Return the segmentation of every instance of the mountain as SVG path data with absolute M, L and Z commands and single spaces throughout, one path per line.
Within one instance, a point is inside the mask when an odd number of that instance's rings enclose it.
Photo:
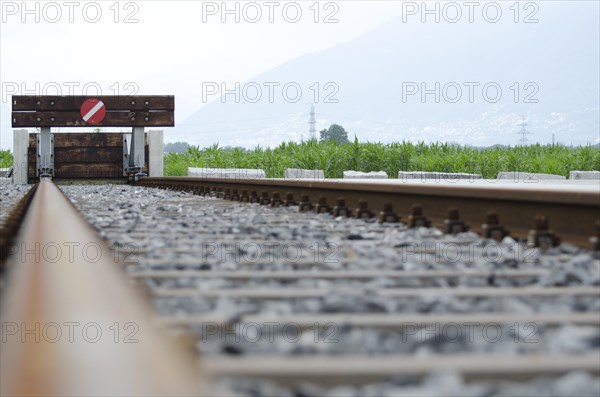
M 251 147 L 256 145 L 273 146 L 283 141 L 307 138 L 310 103 L 316 102 L 317 132 L 335 122 L 345 127 L 351 139 L 355 134 L 362 141 L 450 141 L 477 146 L 518 143 L 521 117 L 526 119 L 530 142 L 550 143 L 554 132 L 557 141 L 581 144 L 599 141 L 599 47 L 598 2 L 579 2 L 574 7 L 559 1 L 540 4 L 539 24 L 514 23 L 511 16 L 507 16 L 498 23 L 404 23 L 397 18 L 348 42 L 317 53 L 308 54 L 279 66 L 241 84 L 243 94 L 237 103 L 232 94 L 207 104 L 175 128 L 174 138 L 203 146 L 214 144 Z M 408 95 L 408 88 L 434 89 L 439 82 L 439 103 L 433 95 Z M 280 90 L 287 82 L 302 88 L 302 97 L 293 104 L 294 88 L 291 84 L 287 101 Z M 277 83 L 273 102 L 269 100 L 268 83 Z M 338 103 L 322 103 L 326 95 L 331 93 Z M 262 97 L 254 103 L 257 86 L 262 88 Z M 469 83 L 473 88 L 472 102 L 469 98 Z M 320 93 L 318 100 L 313 96 L 316 90 Z M 496 99 L 498 86 L 502 92 Z

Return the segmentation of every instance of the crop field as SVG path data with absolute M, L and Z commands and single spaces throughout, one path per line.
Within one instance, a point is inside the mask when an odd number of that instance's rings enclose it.
M 0 150 L 0 168 L 6 168 L 12 166 L 13 162 L 13 157 L 10 151 L 8 150 Z
M 354 142 L 337 146 L 332 142 L 307 141 L 300 143 L 285 143 L 273 149 L 257 148 L 247 150 L 236 148 L 231 149 L 214 146 L 202 149 L 193 146 L 185 153 L 165 153 L 165 176 L 186 176 L 188 167 L 229 168 L 262 168 L 269 177 L 283 177 L 286 168 L 323 169 L 328 178 L 341 178 L 343 170 L 368 171 L 386 171 L 390 177 L 397 175 L 398 171 L 420 171 L 480 173 L 485 178 L 495 178 L 499 171 L 515 171 L 556 174 L 568 176 L 570 170 L 600 170 L 600 149 L 591 146 L 572 148 L 559 145 L 535 145 L 523 147 L 495 148 L 487 148 L 483 149 L 438 143 L 430 144 L 415 144 L 407 142 L 387 144 Z M 0 150 L 0 168 L 10 167 L 14 161 L 9 150 Z
M 494 148 L 477 148 L 439 143 L 432 144 L 403 142 L 390 144 L 353 142 L 338 146 L 333 142 L 319 142 L 315 140 L 299 143 L 285 143 L 273 149 L 256 148 L 251 150 L 221 148 L 217 145 L 203 149 L 192 147 L 185 153 L 165 153 L 165 176 L 187 176 L 187 167 L 232 168 L 262 168 L 269 177 L 283 177 L 286 168 L 323 169 L 327 178 L 341 178 L 344 170 L 368 171 L 386 171 L 390 177 L 396 176 L 400 170 L 408 171 L 461 172 L 482 174 L 484 178 L 495 178 L 499 171 L 515 171 L 556 174 L 568 176 L 570 170 L 600 170 L 600 149 L 591 146 L 572 148 L 559 145 L 535 145 L 522 147 Z

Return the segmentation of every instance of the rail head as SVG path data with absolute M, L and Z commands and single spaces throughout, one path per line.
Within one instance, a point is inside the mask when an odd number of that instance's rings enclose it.
M 536 203 L 556 203 L 590 205 L 600 209 L 600 186 L 581 186 L 581 190 L 565 191 L 546 186 L 500 186 L 492 182 L 488 186 L 476 185 L 461 185 L 453 186 L 431 185 L 416 183 L 397 183 L 392 179 L 386 182 L 358 181 L 336 179 L 314 180 L 271 178 L 223 178 L 201 177 L 154 177 L 142 179 L 141 184 L 164 183 L 223 185 L 251 185 L 257 188 L 270 188 L 277 187 L 300 188 L 308 190 L 331 190 L 339 192 L 353 192 L 358 191 L 369 193 L 416 195 L 414 196 L 426 195 L 440 197 L 474 198 L 494 200 L 501 199 L 509 201 L 524 201 Z
M 2 322 L 1 395 L 198 395 L 202 390 L 190 356 L 183 354 L 157 330 L 151 320 L 151 311 L 127 282 L 122 268 L 116 265 L 108 248 L 57 187 L 50 181 L 43 179 L 39 185 L 24 218 L 15 249 L 8 262 L 7 287 L 4 292 L 0 314 Z

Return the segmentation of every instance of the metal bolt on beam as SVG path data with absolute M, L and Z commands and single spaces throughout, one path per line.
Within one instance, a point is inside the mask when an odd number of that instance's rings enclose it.
M 331 207 L 327 204 L 327 200 L 326 197 L 319 197 L 318 202 L 314 209 L 316 213 L 329 213 L 331 209 Z
M 374 215 L 372 211 L 368 208 L 368 202 L 364 200 L 359 200 L 358 203 L 358 208 L 355 209 L 354 214 L 355 218 L 360 219 L 369 219 L 373 217 L 374 217 Z
M 383 209 L 384 210 L 380 212 L 379 217 L 379 222 L 382 223 L 396 223 L 400 221 L 400 217 L 397 213 L 393 211 L 393 207 L 391 203 L 384 203 Z
M 297 205 L 297 203 L 294 199 L 294 197 L 292 193 L 288 192 L 286 194 L 285 200 L 283 201 L 283 205 L 287 207 Z
M 444 219 L 445 231 L 446 234 L 451 234 L 456 235 L 456 234 L 465 232 L 469 230 L 469 226 L 466 225 L 460 218 L 459 210 L 456 208 L 450 208 L 448 211 L 448 217 L 445 221 Z
M 482 228 L 483 236 L 489 239 L 493 239 L 499 242 L 505 237 L 509 235 L 509 231 L 502 225 L 500 224 L 498 215 L 495 211 L 491 211 L 486 214 L 486 223 L 482 224 Z
M 412 206 L 411 214 L 408 219 L 408 228 L 423 227 L 431 227 L 431 222 L 426 216 L 425 218 L 423 208 L 421 204 L 416 204 Z
M 272 198 L 270 202 L 270 206 L 273 207 L 279 207 L 283 205 L 283 200 L 281 199 L 280 194 L 279 192 L 273 192 Z
M 538 214 L 535 218 L 535 228 L 528 232 L 527 246 L 531 248 L 539 248 L 543 253 L 554 247 L 558 246 L 560 243 L 560 238 L 555 235 L 553 231 L 549 227 L 548 217 L 544 214 Z
M 261 194 L 261 197 L 259 203 L 261 205 L 269 205 L 271 201 L 269 197 L 269 193 L 267 191 L 263 191 Z
M 351 216 L 351 212 L 349 208 L 346 206 L 346 202 L 344 198 L 343 197 L 339 197 L 336 201 L 336 205 L 334 206 L 332 210 L 332 214 L 334 217 L 338 217 L 342 216 L 349 217 Z
M 299 211 L 302 212 L 307 212 L 312 210 L 314 208 L 313 207 L 312 203 L 311 203 L 308 195 L 302 195 L 301 198 L 301 200 L 299 204 Z

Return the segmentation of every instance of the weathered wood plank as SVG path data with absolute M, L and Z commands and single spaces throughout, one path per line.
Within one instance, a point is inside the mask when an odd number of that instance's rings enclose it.
M 121 127 L 144 126 L 174 126 L 175 122 L 174 117 L 174 112 L 170 111 L 165 111 L 149 112 L 143 111 L 121 112 L 107 112 L 103 121 L 95 125 L 90 125 L 83 120 L 79 112 L 73 112 L 69 111 L 61 112 L 12 112 L 12 127 Z
M 29 146 L 27 152 L 27 171 L 28 183 L 34 183 L 36 178 L 37 154 L 37 142 L 36 138 L 37 134 L 29 134 Z
M 175 111 L 175 105 L 174 96 L 152 96 L 12 96 L 12 111 L 78 111 L 83 103 L 87 100 L 93 98 L 101 100 L 105 105 L 108 111 L 124 110 L 125 111 L 147 111 L 152 110 Z
M 35 183 L 36 177 L 37 157 L 36 152 L 36 148 L 32 148 L 30 147 L 28 151 L 28 162 L 27 167 L 28 183 Z
M 85 148 L 98 147 L 106 148 L 111 147 L 120 148 L 122 152 L 123 144 L 123 133 L 54 133 L 54 149 L 64 147 L 81 147 Z
M 53 133 L 54 141 L 55 163 L 55 178 L 66 179 L 86 179 L 90 178 L 99 179 L 116 179 L 123 178 L 123 133 Z M 28 179 L 30 183 L 36 182 L 37 146 L 37 134 L 33 133 L 29 137 L 28 160 Z M 143 170 L 147 172 L 148 165 L 147 160 Z M 148 159 L 148 147 L 146 143 L 145 152 Z
M 118 163 L 72 163 L 56 162 L 55 165 L 54 178 L 119 178 L 123 177 L 123 165 Z
M 76 133 L 61 132 L 53 134 L 55 148 L 66 147 L 117 147 L 122 149 L 123 145 L 123 133 L 83 133 L 85 132 Z M 36 146 L 37 134 L 32 132 L 29 136 L 29 147 Z
M 57 147 L 54 149 L 55 157 L 55 161 L 61 163 L 111 163 L 122 164 L 123 156 L 123 151 L 122 147 Z

